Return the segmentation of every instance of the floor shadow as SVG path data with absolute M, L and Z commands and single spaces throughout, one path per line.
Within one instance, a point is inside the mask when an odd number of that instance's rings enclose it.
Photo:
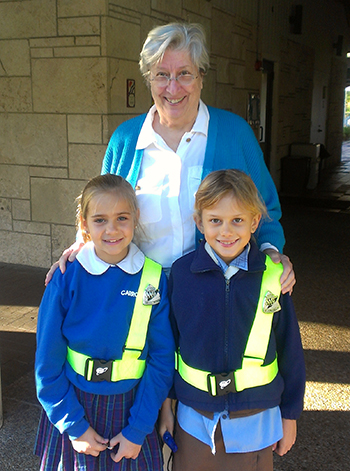
M 274 471 L 345 471 L 350 469 L 348 451 L 349 453 L 350 433 L 350 412 L 304 411 L 298 423 L 298 432 L 297 441 L 292 450 L 282 457 L 274 456 Z
M 0 331 L 0 355 L 1 373 L 2 387 L 5 388 L 10 385 L 29 372 L 33 371 L 35 358 L 36 342 L 36 338 L 35 333 Z
M 38 268 L 19 265 L 12 265 L 0 263 L 0 284 L 1 288 L 0 293 L 0 305 L 33 306 L 39 306 L 45 287 L 44 282 L 47 269 Z

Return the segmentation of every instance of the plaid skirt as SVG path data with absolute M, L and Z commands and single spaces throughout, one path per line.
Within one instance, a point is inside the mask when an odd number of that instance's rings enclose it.
M 135 460 L 123 458 L 119 463 L 114 462 L 110 456 L 111 450 L 106 449 L 97 457 L 76 452 L 73 448 L 67 433 L 61 434 L 52 424 L 43 410 L 40 419 L 35 446 L 34 453 L 41 458 L 40 471 L 163 471 L 163 459 L 160 441 L 157 431 L 154 429 L 152 433 L 147 436 L 143 444 L 139 455 Z M 134 400 L 136 388 L 124 394 L 106 396 L 87 393 L 76 388 L 76 393 L 79 401 L 85 409 L 85 417 L 95 431 L 103 437 L 110 439 L 118 434 L 128 423 L 129 412 Z

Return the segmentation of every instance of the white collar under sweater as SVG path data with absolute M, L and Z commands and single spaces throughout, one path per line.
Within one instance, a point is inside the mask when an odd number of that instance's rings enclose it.
M 85 270 L 92 275 L 100 275 L 106 272 L 109 267 L 117 266 L 125 272 L 129 274 L 136 274 L 143 268 L 145 257 L 143 253 L 134 243 L 130 243 L 127 256 L 116 265 L 110 264 L 102 260 L 96 255 L 93 242 L 91 241 L 85 244 L 79 252 L 76 258 Z
M 143 124 L 140 132 L 136 146 L 136 149 L 146 149 L 150 145 L 155 143 L 163 139 L 153 130 L 153 124 L 154 116 L 156 111 L 156 107 L 154 104 L 150 109 Z M 196 120 L 192 128 L 189 132 L 193 134 L 197 132 L 205 135 L 206 137 L 208 134 L 209 119 L 210 117 L 209 112 L 207 106 L 200 99 L 198 112 Z

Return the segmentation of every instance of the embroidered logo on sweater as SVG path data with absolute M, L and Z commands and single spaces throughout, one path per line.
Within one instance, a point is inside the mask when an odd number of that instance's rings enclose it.
M 281 310 L 281 307 L 278 301 L 278 296 L 274 295 L 271 291 L 267 291 L 264 298 L 263 305 L 263 312 L 266 313 L 273 313 L 277 312 Z
M 150 283 L 146 288 L 143 294 L 143 304 L 146 305 L 152 305 L 159 304 L 161 298 L 159 289 L 157 289 L 153 286 Z

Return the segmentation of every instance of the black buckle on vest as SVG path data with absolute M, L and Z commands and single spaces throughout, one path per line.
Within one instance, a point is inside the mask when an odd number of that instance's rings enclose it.
M 222 396 L 227 394 L 231 392 L 236 393 L 236 389 L 234 376 L 234 372 L 227 373 L 215 374 L 208 375 L 207 379 L 208 383 L 208 391 L 211 396 Z M 216 387 L 216 391 L 213 391 L 212 388 L 211 378 L 215 378 Z
M 85 367 L 84 378 L 88 381 L 96 382 L 103 381 L 107 381 L 111 382 L 113 360 L 107 361 L 99 359 L 94 359 L 90 358 L 86 360 Z M 88 374 L 91 369 L 92 368 L 92 374 Z M 91 365 L 92 362 L 92 366 Z

